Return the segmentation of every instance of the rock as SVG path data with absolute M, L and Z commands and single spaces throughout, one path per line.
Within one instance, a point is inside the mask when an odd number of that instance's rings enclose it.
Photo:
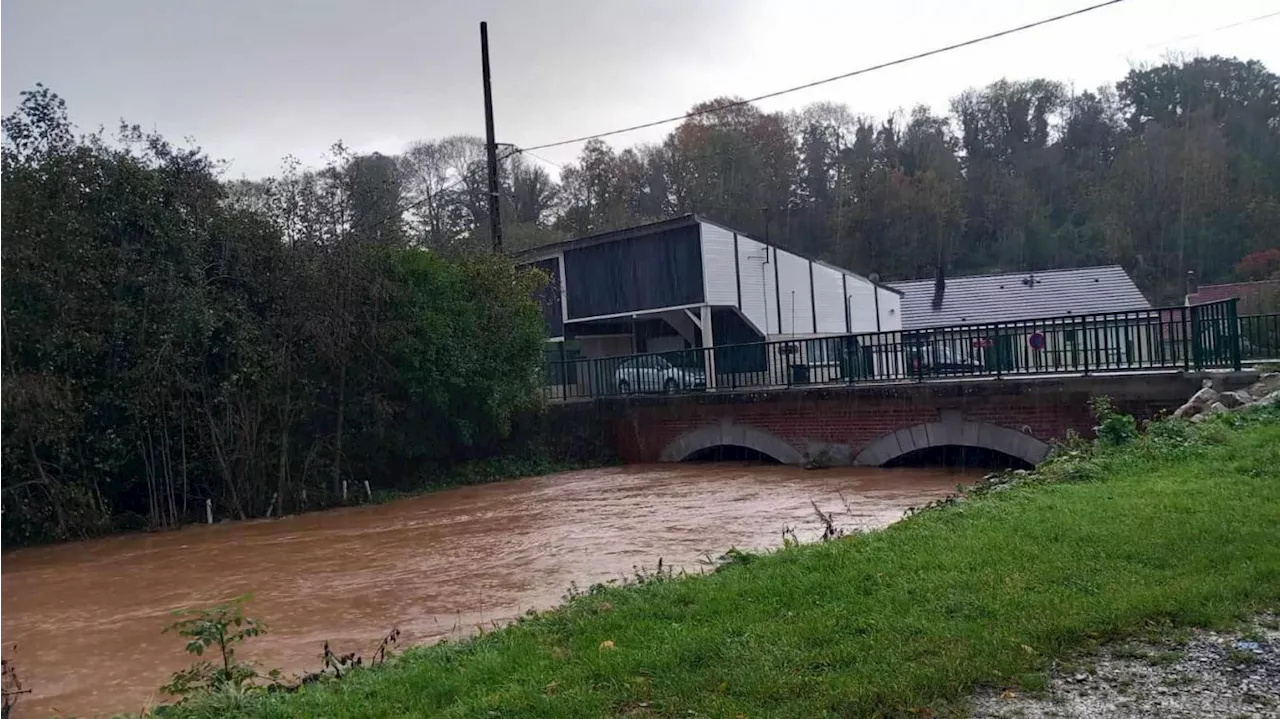
M 1246 391 L 1237 390 L 1235 391 L 1224 392 L 1220 394 L 1218 400 L 1222 405 L 1228 409 L 1234 409 L 1253 402 L 1255 398 Z
M 1210 380 L 1205 380 L 1203 387 L 1199 390 L 1183 405 L 1173 415 L 1179 418 L 1187 418 L 1198 414 L 1203 411 L 1211 404 L 1218 401 L 1219 393 L 1212 389 Z
M 1193 418 L 1198 415 L 1202 411 L 1202 407 L 1192 402 L 1188 402 L 1176 409 L 1172 416 L 1181 419 Z
M 1248 390 L 1253 397 L 1264 397 L 1276 391 L 1280 390 L 1280 373 L 1264 373 Z
M 1204 414 L 1196 414 L 1189 419 L 1193 423 L 1200 423 L 1208 419 L 1208 415 Z
M 1279 389 L 1270 393 L 1264 397 L 1254 402 L 1249 406 L 1262 407 L 1280 404 L 1280 389 Z
M 1224 413 L 1229 411 L 1227 407 L 1221 402 L 1215 401 L 1206 408 L 1206 413 L 1210 415 Z
M 1203 407 L 1208 405 L 1218 400 L 1220 394 L 1208 386 L 1205 386 L 1194 394 L 1188 401 L 1199 405 Z

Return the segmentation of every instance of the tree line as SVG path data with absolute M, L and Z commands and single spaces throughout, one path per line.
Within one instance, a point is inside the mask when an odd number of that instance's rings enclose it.
M 1049 79 L 998 82 L 958 94 L 945 114 L 923 106 L 877 119 L 856 114 L 842 104 L 816 103 L 798 111 L 767 113 L 747 104 L 690 117 L 657 143 L 619 149 L 594 140 L 556 178 L 534 157 L 515 153 L 502 165 L 502 209 L 508 244 L 516 249 L 692 212 L 851 269 L 892 279 L 931 277 L 941 264 L 949 275 L 1118 263 L 1128 270 L 1154 303 L 1180 302 L 1187 271 L 1208 282 L 1266 278 L 1280 269 L 1252 254 L 1280 247 L 1280 79 L 1260 62 L 1201 56 L 1131 70 L 1114 84 L 1083 92 Z M 476 137 L 454 137 L 415 144 L 389 162 L 398 168 L 399 190 L 409 211 L 407 225 L 417 242 L 436 248 L 484 247 L 487 242 L 483 142 Z M 731 105 L 737 98 L 717 98 L 691 108 L 697 112 Z
M 353 156 L 338 149 L 331 164 L 316 170 L 293 169 L 249 192 L 219 179 L 218 165 L 197 149 L 182 149 L 135 127 L 123 127 L 117 137 L 76 136 L 61 98 L 38 86 L 3 123 L 3 541 L 8 545 L 79 537 L 121 529 L 162 528 L 204 517 L 208 501 L 218 518 L 249 518 L 326 506 L 342 499 L 344 486 L 400 487 L 427 471 L 501 451 L 514 417 L 537 406 L 543 330 L 535 294 L 546 279 L 491 254 L 444 255 L 414 247 L 386 181 L 396 166 L 386 158 Z

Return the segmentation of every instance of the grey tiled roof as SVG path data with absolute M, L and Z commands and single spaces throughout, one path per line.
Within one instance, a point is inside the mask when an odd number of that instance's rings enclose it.
M 933 278 L 890 283 L 892 287 L 903 291 L 902 318 L 904 329 L 996 322 L 1119 311 L 1151 309 L 1150 304 L 1124 270 L 1118 265 L 1034 272 L 1020 272 L 947 278 L 942 309 L 934 310 L 932 306 L 935 284 Z M 1034 283 L 1028 283 L 1028 277 L 1034 277 Z

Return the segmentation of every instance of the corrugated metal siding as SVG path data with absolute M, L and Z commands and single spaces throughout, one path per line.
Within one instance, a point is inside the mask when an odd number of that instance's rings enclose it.
M 813 269 L 813 292 L 817 315 L 817 333 L 844 333 L 846 329 L 844 302 L 844 275 L 834 269 L 814 264 Z M 852 285 L 857 280 L 849 277 L 848 284 Z
M 781 334 L 812 334 L 812 313 L 810 287 L 809 261 L 785 251 L 778 250 L 776 254 L 778 263 L 778 277 L 780 285 L 781 319 Z
M 775 315 L 771 315 L 768 310 L 772 301 L 772 265 L 765 262 L 770 256 L 763 244 L 739 234 L 738 241 L 738 265 L 740 276 L 742 296 L 742 313 L 758 330 L 767 335 L 776 327 Z
M 893 287 L 904 292 L 901 315 L 904 329 L 1009 321 L 1082 314 L 1150 309 L 1151 305 L 1120 266 L 1107 266 L 1036 272 L 1023 272 L 947 278 L 942 309 L 934 310 L 932 306 L 935 280 L 927 279 L 892 283 Z M 1037 281 L 1031 286 L 1024 281 L 1032 275 Z
M 700 222 L 701 230 L 702 256 L 706 290 L 705 296 L 707 304 L 718 305 L 737 306 L 738 298 L 738 281 L 735 268 L 734 245 L 733 233 L 717 226 Z
M 705 302 L 701 248 L 698 225 L 690 226 L 566 251 L 564 255 L 566 276 L 565 284 L 570 320 Z

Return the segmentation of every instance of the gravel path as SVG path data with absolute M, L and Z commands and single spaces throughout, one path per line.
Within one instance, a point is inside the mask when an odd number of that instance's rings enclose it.
M 1045 692 L 1029 695 L 1013 692 L 988 692 L 974 698 L 975 719 L 1149 719 L 1280 719 L 1280 617 L 1265 614 L 1239 631 L 1219 633 L 1194 630 L 1183 641 L 1154 644 L 1132 642 L 1104 648 L 1098 656 L 1059 666 Z

